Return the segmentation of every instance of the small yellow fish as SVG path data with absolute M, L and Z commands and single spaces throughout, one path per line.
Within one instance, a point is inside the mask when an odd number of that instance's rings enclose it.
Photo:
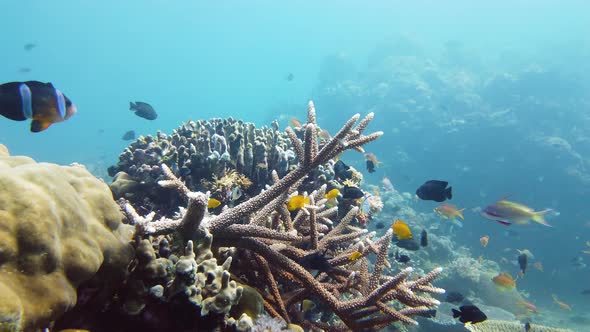
M 214 198 L 210 198 L 207 205 L 208 209 L 216 208 L 222 204 L 221 201 L 218 200 Z
M 451 204 L 444 204 L 435 208 L 434 211 L 435 212 L 440 216 L 445 219 L 449 219 L 454 220 L 456 216 L 463 220 L 464 218 L 462 214 L 462 213 L 465 209 L 465 208 L 458 210 L 456 206 Z
M 326 199 L 330 200 L 336 198 L 339 194 L 340 193 L 338 189 L 333 189 L 326 193 L 325 195 Z
M 405 222 L 398 219 L 397 218 L 392 226 L 393 231 L 399 240 L 403 240 L 410 239 L 412 238 L 412 234 L 411 231 L 408 226 Z
M 294 211 L 303 207 L 310 202 L 309 198 L 302 195 L 296 195 L 291 198 L 288 202 L 287 207 L 289 211 Z
M 306 311 L 313 310 L 316 306 L 316 304 L 312 301 L 308 299 L 304 299 L 302 302 L 302 311 Z
M 349 257 L 350 262 L 351 261 L 355 261 L 362 256 L 362 253 L 358 251 L 353 252 Z

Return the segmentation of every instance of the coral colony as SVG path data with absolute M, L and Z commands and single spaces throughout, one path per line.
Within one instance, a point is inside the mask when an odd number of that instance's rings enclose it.
M 299 128 L 288 128 L 281 134 L 276 123 L 270 128 L 257 129 L 253 125 L 232 119 L 190 122 L 168 135 L 141 137 L 121 154 L 119 164 L 110 169 L 115 178 L 111 188 L 121 207 L 118 211 L 106 185 L 79 166 L 66 167 L 34 163 L 29 158 L 2 156 L 0 167 L 12 176 L 1 179 L 2 188 L 15 185 L 6 181 L 22 181 L 19 188 L 39 187 L 41 197 L 55 200 L 45 208 L 52 213 L 44 222 L 35 224 L 14 218 L 16 226 L 6 233 L 9 238 L 19 238 L 20 231 L 33 227 L 26 241 L 31 246 L 15 245 L 10 255 L 1 256 L 0 305 L 11 310 L 2 310 L 1 330 L 19 331 L 49 328 L 53 331 L 72 327 L 106 331 L 109 324 L 149 330 L 211 330 L 216 329 L 249 331 L 271 326 L 290 331 L 310 330 L 343 331 L 377 330 L 393 323 L 418 324 L 413 316 L 426 313 L 441 303 L 430 295 L 445 292 L 431 284 L 441 274 L 442 268 L 436 267 L 429 273 L 414 275 L 412 266 L 395 271 L 387 260 L 393 234 L 391 228 L 380 237 L 364 228 L 360 200 L 344 200 L 335 206 L 326 197 L 327 192 L 360 183 L 362 177 L 358 171 L 354 180 L 334 180 L 334 159 L 346 150 L 357 149 L 381 136 L 381 132 L 363 133 L 373 118 L 372 112 L 362 119 L 356 114 L 332 137 L 320 138 L 314 105 L 310 101 L 306 123 Z M 3 190 L 2 203 L 19 205 L 25 196 Z M 31 254 L 43 249 L 51 252 L 44 262 L 33 263 Z M 305 203 L 292 212 L 287 207 L 287 202 L 301 194 Z M 19 284 L 36 277 L 44 279 L 36 290 Z M 208 210 L 208 203 L 214 196 L 222 205 Z M 28 212 L 42 215 L 43 204 Z M 17 282 L 7 281 L 5 271 L 10 271 Z M 9 283 L 19 296 L 4 291 Z M 381 209 L 383 204 L 375 199 L 372 208 Z M 36 306 L 40 293 L 46 301 Z M 60 297 L 53 293 L 64 290 Z

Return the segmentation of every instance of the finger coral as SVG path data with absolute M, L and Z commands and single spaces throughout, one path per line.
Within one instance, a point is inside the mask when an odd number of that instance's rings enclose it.
M 95 276 L 99 270 L 106 276 L 105 281 L 117 276 L 122 279 L 126 267 L 132 256 L 132 251 L 128 243 L 132 234 L 132 229 L 121 223 L 123 217 L 107 185 L 92 175 L 82 166 L 62 166 L 46 163 L 38 163 L 27 157 L 9 156 L 7 152 L 0 154 L 0 331 L 31 331 L 45 327 L 75 304 L 77 299 L 76 288 L 82 283 Z

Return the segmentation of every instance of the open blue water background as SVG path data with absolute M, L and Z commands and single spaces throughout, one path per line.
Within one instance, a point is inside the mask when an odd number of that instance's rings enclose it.
M 454 204 L 470 209 L 484 206 L 507 194 L 535 209 L 552 208 L 560 213 L 549 218 L 553 228 L 536 225 L 510 227 L 515 233 L 506 236 L 506 228 L 467 210 L 463 229 L 455 229 L 457 242 L 474 248 L 474 255 L 483 253 L 478 240 L 485 233 L 492 237 L 485 257 L 516 259 L 503 253 L 505 248 L 529 248 L 545 267 L 545 273 L 534 272 L 518 285 L 532 294 L 535 301 L 558 311 L 550 302 L 553 292 L 580 312 L 588 312 L 590 300 L 579 291 L 590 288 L 590 268 L 572 265 L 575 256 L 590 265 L 590 255 L 581 253 L 590 237 L 590 6 L 589 1 L 434 1 L 163 1 L 148 0 L 64 1 L 0 1 L 0 76 L 2 82 L 36 80 L 54 83 L 77 105 L 79 114 L 38 134 L 29 133 L 29 123 L 0 118 L 0 142 L 8 146 L 12 154 L 28 155 L 37 160 L 66 164 L 76 162 L 92 165 L 101 177 L 128 143 L 120 138 L 130 128 L 143 135 L 161 130 L 168 133 L 186 120 L 231 116 L 267 126 L 276 117 L 284 128 L 291 117 L 304 119 L 307 100 L 315 100 L 320 125 L 332 132 L 353 113 L 375 111 L 377 120 L 370 129 L 386 132 L 382 139 L 368 147 L 384 163 L 375 174 L 367 175 L 368 182 L 377 183 L 386 175 L 398 190 L 412 192 L 423 182 L 432 178 L 448 180 L 455 190 Z M 148 101 L 160 114 L 156 121 L 141 119 L 128 110 L 129 101 Z M 404 71 L 404 78 L 427 83 L 428 94 L 420 90 L 420 84 L 407 83 L 413 90 L 394 88 L 397 69 Z M 348 153 L 342 158 L 361 170 L 365 161 L 360 154 Z M 431 211 L 437 204 L 421 201 L 413 206 L 419 211 Z M 569 148 L 546 142 L 556 137 L 569 143 Z M 477 115 L 507 111 L 509 116 L 490 117 Z M 23 47 L 27 42 L 38 45 L 28 52 Z M 499 77 L 509 77 L 495 85 L 489 83 Z M 519 82 L 517 92 L 512 89 L 511 80 Z M 291 82 L 285 79 L 290 72 L 295 76 Z M 31 68 L 30 73 L 21 73 L 20 68 Z M 446 77 L 441 83 L 431 76 Z

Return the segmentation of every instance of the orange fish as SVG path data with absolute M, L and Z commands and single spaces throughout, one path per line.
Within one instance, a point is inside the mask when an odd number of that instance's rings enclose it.
M 517 305 L 518 305 L 524 308 L 528 311 L 532 313 L 538 313 L 538 309 L 537 308 L 533 303 L 526 301 L 522 299 L 519 299 L 517 303 Z
M 301 128 L 302 126 L 302 124 L 297 118 L 293 117 L 289 119 L 289 124 L 295 128 Z
M 462 213 L 465 209 L 465 208 L 458 210 L 456 206 L 451 204 L 444 204 L 435 208 L 434 211 L 435 212 L 440 216 L 445 219 L 449 219 L 454 220 L 456 216 L 460 218 L 460 219 L 464 219 Z
M 324 129 L 319 132 L 319 136 L 322 140 L 326 141 L 330 140 L 331 137 L 328 131 Z
M 542 272 L 544 272 L 544 268 L 542 263 L 540 261 L 536 261 L 533 265 L 536 269 Z
M 553 299 L 555 303 L 559 305 L 562 309 L 570 311 L 572 311 L 572 307 L 564 302 L 560 301 L 555 294 L 552 294 Z
M 411 231 L 408 226 L 405 222 L 398 219 L 397 218 L 392 226 L 393 231 L 399 240 L 404 240 L 411 239 L 412 235 Z
M 489 235 L 485 235 L 480 238 L 480 242 L 481 246 L 485 248 L 485 246 L 486 248 L 489 242 L 489 237 L 490 239 Z
M 501 273 L 500 273 L 496 276 L 492 278 L 493 283 L 496 284 L 501 291 L 508 290 L 510 290 L 516 287 L 516 282 L 512 277 L 510 274 L 503 272 Z

